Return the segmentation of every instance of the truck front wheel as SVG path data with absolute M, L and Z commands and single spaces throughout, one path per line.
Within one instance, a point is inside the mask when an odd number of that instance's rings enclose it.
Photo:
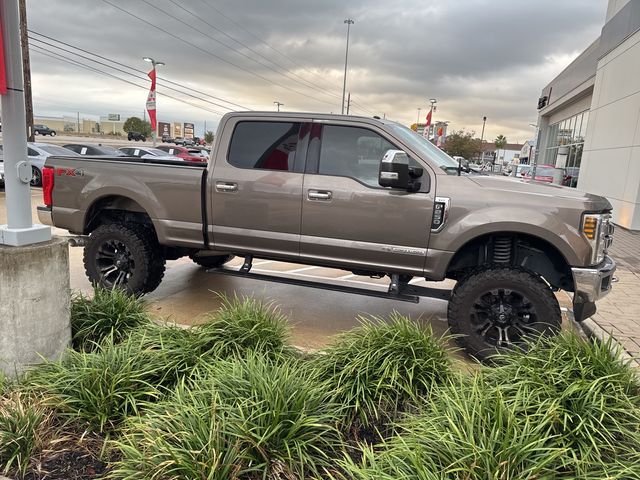
M 164 257 L 158 254 L 160 250 L 155 236 L 151 230 L 141 225 L 112 223 L 101 225 L 92 232 L 84 249 L 84 263 L 87 276 L 94 283 L 107 288 L 120 287 L 133 294 L 141 294 L 150 292 L 156 289 L 164 275 L 165 263 Z
M 539 277 L 529 271 L 519 268 L 493 266 L 476 270 L 459 281 L 453 291 L 448 308 L 448 321 L 452 333 L 458 335 L 458 341 L 468 353 L 480 360 L 486 360 L 500 351 L 525 347 L 526 342 L 541 335 L 555 335 L 560 331 L 561 321 L 561 314 L 558 302 L 550 287 Z

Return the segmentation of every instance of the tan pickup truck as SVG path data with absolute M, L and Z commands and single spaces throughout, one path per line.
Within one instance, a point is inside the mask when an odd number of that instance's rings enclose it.
M 150 292 L 160 284 L 166 261 L 188 255 L 198 264 L 218 272 L 291 282 L 295 280 L 250 273 L 253 256 L 344 269 L 357 274 L 391 278 L 387 292 L 316 283 L 309 285 L 415 302 L 423 296 L 442 295 L 442 291 L 408 284 L 413 276 L 439 281 L 449 277 L 458 281 L 452 292 L 447 291 L 449 326 L 473 355 L 484 357 L 497 349 L 521 344 L 529 334 L 558 332 L 562 320 L 555 290 L 573 292 L 575 318 L 581 320 L 595 313 L 595 301 L 611 289 L 616 264 L 606 255 L 612 240 L 611 205 L 606 199 L 571 189 L 461 171 L 457 162 L 414 132 L 394 122 L 373 118 L 319 114 L 242 112 L 223 116 L 208 164 L 133 158 L 50 157 L 43 172 L 45 206 L 39 207 L 40 221 L 71 231 L 83 246 L 87 277 L 107 287 L 118 285 L 136 293 Z M 235 254 L 246 259 L 239 272 L 222 267 Z

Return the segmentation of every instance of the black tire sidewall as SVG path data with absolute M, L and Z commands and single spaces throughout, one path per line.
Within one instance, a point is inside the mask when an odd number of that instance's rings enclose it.
M 105 242 L 111 240 L 116 240 L 123 243 L 131 253 L 134 261 L 134 268 L 131 276 L 126 284 L 121 287 L 133 294 L 141 294 L 153 290 L 157 284 L 150 288 L 151 284 L 156 282 L 151 277 L 159 273 L 156 267 L 157 260 L 154 256 L 153 251 L 154 246 L 151 241 L 147 232 L 143 229 L 129 225 L 113 223 L 100 226 L 92 232 L 84 251 L 84 262 L 87 275 L 92 282 L 107 287 L 111 287 L 101 281 L 96 259 L 99 247 Z
M 500 350 L 487 344 L 484 340 L 472 327 L 470 317 L 471 307 L 481 294 L 496 288 L 505 288 L 513 290 L 527 297 L 536 310 L 537 320 L 532 326 L 541 335 L 556 335 L 560 330 L 562 317 L 557 299 L 548 285 L 539 277 L 533 273 L 523 269 L 506 267 L 489 267 L 473 272 L 460 281 L 454 289 L 448 308 L 448 321 L 452 333 L 459 336 L 457 340 L 469 354 L 481 360 L 485 360 L 494 355 Z
M 234 258 L 234 255 L 219 255 L 217 256 L 191 256 L 192 261 L 202 267 L 207 268 L 215 268 L 219 267 L 223 265 L 229 261 Z

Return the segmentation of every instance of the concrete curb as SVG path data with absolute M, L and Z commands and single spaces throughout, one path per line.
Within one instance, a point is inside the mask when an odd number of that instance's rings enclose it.
M 609 348 L 613 355 L 617 355 L 626 363 L 627 363 L 633 367 L 640 370 L 640 360 L 630 355 L 619 341 L 609 332 L 608 332 L 601 327 L 593 320 L 589 318 L 579 323 L 574 320 L 572 312 L 567 312 L 573 323 L 579 327 L 589 338 L 592 338 L 609 345 Z

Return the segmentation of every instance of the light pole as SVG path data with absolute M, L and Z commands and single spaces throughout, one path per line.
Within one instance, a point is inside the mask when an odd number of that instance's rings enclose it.
M 425 126 L 425 129 L 429 129 L 431 125 L 435 125 L 433 119 L 433 113 L 436 109 L 437 99 L 433 98 L 430 98 L 429 101 L 430 105 L 429 124 Z M 429 138 L 429 134 L 427 130 L 426 135 L 427 141 Z M 435 126 L 434 127 L 434 141 L 435 139 Z
M 156 132 L 157 128 L 155 111 L 156 109 L 156 83 L 157 79 L 156 68 L 158 66 L 164 66 L 165 64 L 150 57 L 143 57 L 143 60 L 152 64 L 153 70 L 152 87 L 148 97 L 147 104 L 147 110 L 153 110 L 153 118 L 150 111 L 150 118 L 152 125 L 152 138 L 153 146 L 156 147 Z
M 481 149 L 482 147 L 481 163 L 485 164 L 484 163 L 484 155 L 485 155 L 483 143 L 485 127 L 486 122 L 487 118 L 486 116 L 483 116 L 483 123 L 481 137 Z
M 342 100 L 341 109 L 341 113 L 344 114 L 345 101 L 346 85 L 347 72 L 348 58 L 349 40 L 350 30 L 350 25 L 355 24 L 354 20 L 349 18 L 344 20 L 344 23 L 347 24 L 347 33 L 346 44 L 345 61 L 344 74 L 343 85 Z
M 280 108 L 281 106 L 285 106 L 284 104 L 278 101 L 274 101 L 273 103 L 277 106 L 277 112 L 280 112 Z
M 416 131 L 417 131 L 420 118 L 421 107 L 418 107 L 417 110 L 417 114 Z

